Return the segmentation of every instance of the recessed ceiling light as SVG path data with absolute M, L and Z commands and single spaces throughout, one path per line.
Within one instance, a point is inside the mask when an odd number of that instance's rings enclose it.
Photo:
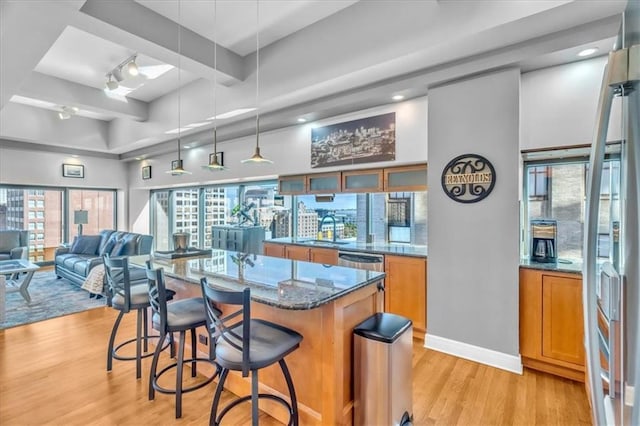
M 189 145 L 185 145 L 184 147 L 185 149 L 189 149 L 192 147 Z
M 139 161 L 142 160 L 142 157 L 135 157 L 135 160 Z
M 589 48 L 581 51 L 577 54 L 579 57 L 583 57 L 591 55 L 597 52 L 598 50 L 598 48 Z
M 402 95 L 396 95 L 392 96 L 392 98 L 395 102 L 396 101 L 403 100 L 404 98 L 404 96 Z
M 79 155 L 71 155 L 72 158 L 79 158 Z
M 301 123 L 305 123 L 307 120 L 304 118 L 301 117 L 296 120 Z

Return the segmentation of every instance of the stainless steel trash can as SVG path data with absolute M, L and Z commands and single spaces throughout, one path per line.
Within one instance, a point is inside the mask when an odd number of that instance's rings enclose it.
M 387 313 L 377 313 L 354 328 L 354 422 L 355 426 L 368 425 L 412 425 L 412 321 L 404 317 Z

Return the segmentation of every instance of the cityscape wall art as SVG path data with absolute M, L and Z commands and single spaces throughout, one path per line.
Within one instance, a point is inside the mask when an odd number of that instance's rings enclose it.
M 311 167 L 313 168 L 395 160 L 395 147 L 396 143 L 395 128 L 395 112 L 389 113 L 312 129 L 311 138 Z

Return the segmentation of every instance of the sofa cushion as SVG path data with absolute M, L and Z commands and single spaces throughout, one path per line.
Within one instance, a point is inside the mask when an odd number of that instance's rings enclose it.
M 97 253 L 101 238 L 99 235 L 79 235 L 75 240 L 70 251 L 71 253 L 78 254 L 94 255 Z
M 78 260 L 73 266 L 73 271 L 78 274 L 82 276 L 87 276 L 88 274 L 87 268 L 89 264 L 90 263 L 88 259 L 81 259 L 83 260 Z
M 8 254 L 0 253 L 0 261 L 5 260 L 10 260 L 11 258 L 12 257 Z
M 20 241 L 20 235 L 18 231 L 4 231 L 0 233 L 0 252 L 4 253 L 8 253 L 14 248 L 21 246 Z

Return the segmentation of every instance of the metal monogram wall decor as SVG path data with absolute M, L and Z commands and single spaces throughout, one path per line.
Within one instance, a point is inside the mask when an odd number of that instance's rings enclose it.
M 457 157 L 450 161 L 444 169 L 442 174 L 441 183 L 446 194 L 455 201 L 463 203 L 472 203 L 477 202 L 487 197 L 491 192 L 495 186 L 496 174 L 493 165 L 485 158 L 479 155 L 473 154 L 465 154 Z

